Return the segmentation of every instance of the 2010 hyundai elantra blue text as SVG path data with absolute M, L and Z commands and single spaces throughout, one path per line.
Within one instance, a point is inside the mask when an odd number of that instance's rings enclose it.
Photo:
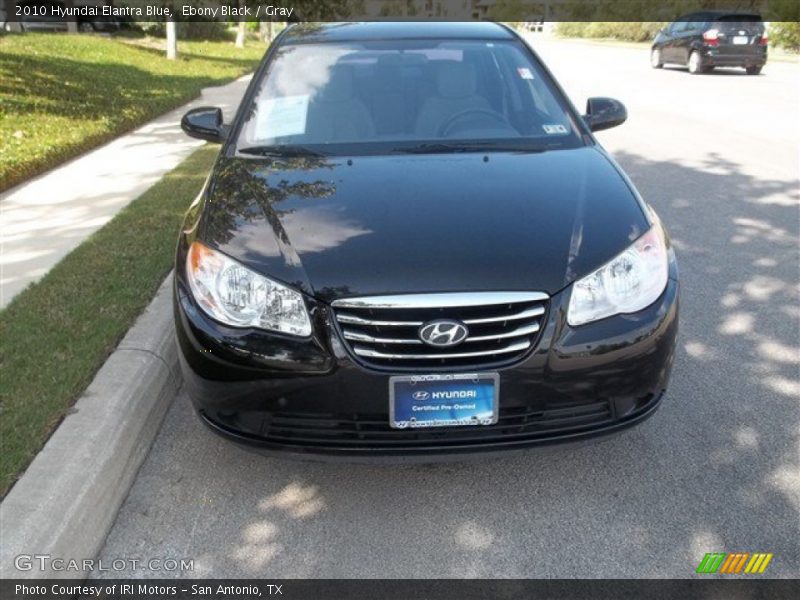
M 591 98 L 584 116 L 578 114 L 532 50 L 510 29 L 493 23 L 366 23 L 292 26 L 278 37 L 255 75 L 231 124 L 224 124 L 219 108 L 189 111 L 181 124 L 189 135 L 223 144 L 206 186 L 188 211 L 178 244 L 175 272 L 175 319 L 186 386 L 202 420 L 221 435 L 268 450 L 357 460 L 393 456 L 424 458 L 522 448 L 616 432 L 653 414 L 664 393 L 673 359 L 678 320 L 677 266 L 666 229 L 591 132 L 621 124 L 627 116 L 622 104 L 609 98 Z

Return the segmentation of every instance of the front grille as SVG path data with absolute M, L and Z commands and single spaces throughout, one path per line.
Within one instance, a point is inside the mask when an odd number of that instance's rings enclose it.
M 391 448 L 400 449 L 424 446 L 473 445 L 477 446 L 512 441 L 524 442 L 571 434 L 612 424 L 615 417 L 608 401 L 538 406 L 501 407 L 498 423 L 486 426 L 458 427 L 441 427 L 425 429 L 390 429 L 387 414 L 318 414 L 283 412 L 273 413 L 265 420 L 260 438 L 265 441 L 289 445 L 349 448 Z
M 512 363 L 520 359 L 534 347 L 545 321 L 548 295 L 538 292 L 478 292 L 388 296 L 342 299 L 332 303 L 340 335 L 349 351 L 358 361 L 367 366 L 398 371 L 432 371 L 457 368 L 464 369 L 493 367 Z M 436 320 L 454 320 L 466 325 L 469 332 L 465 340 L 456 346 L 439 347 L 426 344 L 419 338 L 419 331 L 425 324 Z

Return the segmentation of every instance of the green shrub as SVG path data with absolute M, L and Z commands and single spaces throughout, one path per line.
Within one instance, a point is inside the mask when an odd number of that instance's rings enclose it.
M 662 22 L 563 22 L 558 24 L 556 30 L 558 34 L 565 37 L 608 38 L 627 41 L 639 42 L 652 41 L 659 29 L 666 24 Z
M 658 31 L 664 24 L 660 22 L 594 22 L 589 24 L 587 31 L 587 36 L 595 38 L 609 38 L 627 41 L 639 42 L 650 41 L 654 38 Z
M 584 22 L 558 22 L 555 30 L 558 35 L 564 37 L 586 37 L 586 31 L 590 23 Z
M 769 29 L 769 38 L 771 43 L 784 49 L 791 52 L 800 52 L 800 23 L 796 22 L 771 22 Z

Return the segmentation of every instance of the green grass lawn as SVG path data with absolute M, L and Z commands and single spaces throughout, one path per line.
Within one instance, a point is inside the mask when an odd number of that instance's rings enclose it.
M 138 198 L 62 260 L 40 281 L 19 294 L 0 314 L 0 496 L 4 496 L 11 484 L 32 459 L 150 300 L 172 266 L 175 245 L 183 214 L 200 189 L 218 151 L 217 146 L 204 146 Z
M 90 35 L 44 34 L 27 33 L 0 35 L 0 191 L 35 175 L 104 142 L 196 97 L 202 88 L 222 84 L 254 69 L 265 52 L 266 44 L 251 42 L 243 49 L 237 49 L 232 42 L 179 42 L 179 60 L 166 60 L 163 50 L 117 39 Z

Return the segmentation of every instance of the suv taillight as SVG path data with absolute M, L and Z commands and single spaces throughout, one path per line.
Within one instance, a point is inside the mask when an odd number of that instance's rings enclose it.
M 719 41 L 718 37 L 719 33 L 717 29 L 711 29 L 703 32 L 703 38 L 705 43 L 710 46 L 719 46 Z
M 761 37 L 759 43 L 759 44 L 763 46 L 767 46 L 768 44 L 768 37 L 767 33 L 764 33 Z

